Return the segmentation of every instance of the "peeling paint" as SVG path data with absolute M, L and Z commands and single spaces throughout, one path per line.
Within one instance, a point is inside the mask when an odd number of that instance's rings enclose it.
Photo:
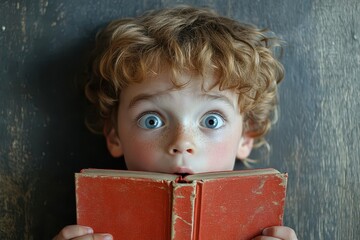
M 184 234 L 192 236 L 193 228 L 195 203 L 196 197 L 196 186 L 197 182 L 194 181 L 190 183 L 173 183 L 173 195 L 172 202 L 173 200 L 172 207 L 173 207 L 172 212 L 172 218 L 171 220 L 172 224 L 171 235 L 171 239 L 179 239 L 179 234 L 182 238 Z M 176 232 L 180 230 L 180 228 L 182 233 Z M 184 219 L 184 217 L 188 218 L 189 220 Z M 184 223 L 185 225 L 181 224 Z
M 248 216 L 247 222 L 248 223 L 243 226 L 251 225 L 258 214 L 264 211 L 265 210 L 264 206 L 259 206 L 252 215 Z
M 282 180 L 280 184 L 278 185 L 285 187 L 287 186 L 288 176 L 288 174 L 286 173 L 280 173 L 282 174 L 278 174 L 277 177 L 278 177 Z
M 40 5 L 39 10 L 41 15 L 44 15 L 46 13 L 48 5 L 48 1 L 40 0 L 39 5 Z
M 258 195 L 262 194 L 262 191 L 266 182 L 266 179 L 262 179 L 260 184 L 257 188 L 252 190 L 253 193 Z
M 189 222 L 188 222 L 178 215 L 177 214 L 173 214 L 173 221 L 174 223 L 178 221 L 179 220 L 180 220 L 186 224 L 190 226 L 191 226 L 193 225 Z
M 21 18 L 20 23 L 21 27 L 21 31 L 23 36 L 22 41 L 23 39 L 23 43 L 26 43 L 27 41 L 26 22 L 26 18 L 27 10 L 26 6 L 22 6 L 24 7 L 21 7 Z M 20 7 L 20 6 L 21 5 L 17 6 L 18 7 Z
M 9 139 L 6 152 L 2 153 L 6 158 L 6 167 L 0 169 L 0 171 L 8 170 L 0 174 L 0 186 L 1 184 L 0 198 L 3 202 L 0 202 L 0 209 L 2 209 L 3 213 L 0 217 L 0 233 L 15 233 L 16 230 L 12 231 L 11 229 L 18 228 L 19 223 L 23 228 L 23 239 L 31 239 L 31 225 L 32 223 L 30 210 L 32 202 L 32 194 L 36 189 L 35 184 L 38 180 L 37 176 L 27 174 L 27 172 L 34 163 L 31 151 L 29 150 L 28 133 L 28 129 L 25 128 L 24 124 L 29 117 L 29 112 L 23 107 L 14 106 L 12 110 L 7 111 L 6 115 L 9 123 L 6 129 Z M 11 235 L 8 236 L 11 240 Z

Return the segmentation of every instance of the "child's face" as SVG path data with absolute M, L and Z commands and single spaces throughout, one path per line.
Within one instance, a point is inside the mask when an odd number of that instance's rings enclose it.
M 184 83 L 190 81 L 184 88 L 176 89 L 170 79 L 170 74 L 165 72 L 153 78 L 146 79 L 140 83 L 135 83 L 122 90 L 118 112 L 118 134 L 114 128 L 106 135 L 109 152 L 115 157 L 123 155 L 129 170 L 136 170 L 171 173 L 193 173 L 232 170 L 236 157 L 245 158 L 249 155 L 252 147 L 252 139 L 242 135 L 242 128 L 243 124 L 242 117 L 239 111 L 237 94 L 230 90 L 221 91 L 216 88 L 208 89 L 216 81 L 212 75 L 206 76 L 203 90 L 201 77 L 187 74 L 181 75 L 179 81 Z

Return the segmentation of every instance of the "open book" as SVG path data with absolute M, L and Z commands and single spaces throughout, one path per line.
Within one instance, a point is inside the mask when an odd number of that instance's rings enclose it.
M 177 175 L 157 173 L 117 170 L 85 169 L 75 175 L 76 179 L 77 223 L 92 227 L 95 232 L 111 233 L 116 240 L 127 239 L 151 239 L 162 240 L 175 239 L 179 240 L 196 239 L 247 240 L 259 235 L 265 227 L 282 225 L 286 192 L 287 174 L 281 173 L 274 169 L 260 169 L 194 174 L 185 177 Z

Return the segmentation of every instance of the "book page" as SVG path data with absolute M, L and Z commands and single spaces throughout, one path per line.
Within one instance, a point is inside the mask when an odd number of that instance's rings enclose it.
M 196 180 L 204 180 L 215 179 L 231 177 L 240 176 L 248 176 L 257 175 L 272 174 L 281 173 L 275 169 L 271 168 L 268 168 L 264 169 L 253 169 L 245 170 L 229 171 L 215 172 L 205 173 L 201 173 L 187 176 L 183 179 L 189 182 Z
M 89 176 L 93 175 L 94 176 L 105 176 L 124 177 L 143 178 L 147 179 L 160 180 L 164 180 L 175 181 L 179 176 L 174 174 L 170 174 L 154 172 L 136 171 L 124 170 L 120 170 L 100 169 L 83 169 L 80 174 L 84 174 Z

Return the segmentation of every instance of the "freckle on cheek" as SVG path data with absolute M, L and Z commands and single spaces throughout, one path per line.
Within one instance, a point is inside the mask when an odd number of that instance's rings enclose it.
M 166 133 L 162 133 L 161 135 L 157 137 L 157 140 L 155 138 L 154 141 L 159 141 L 157 144 L 158 144 L 160 150 L 161 149 L 167 149 L 165 148 L 169 145 L 168 138 L 168 134 Z

